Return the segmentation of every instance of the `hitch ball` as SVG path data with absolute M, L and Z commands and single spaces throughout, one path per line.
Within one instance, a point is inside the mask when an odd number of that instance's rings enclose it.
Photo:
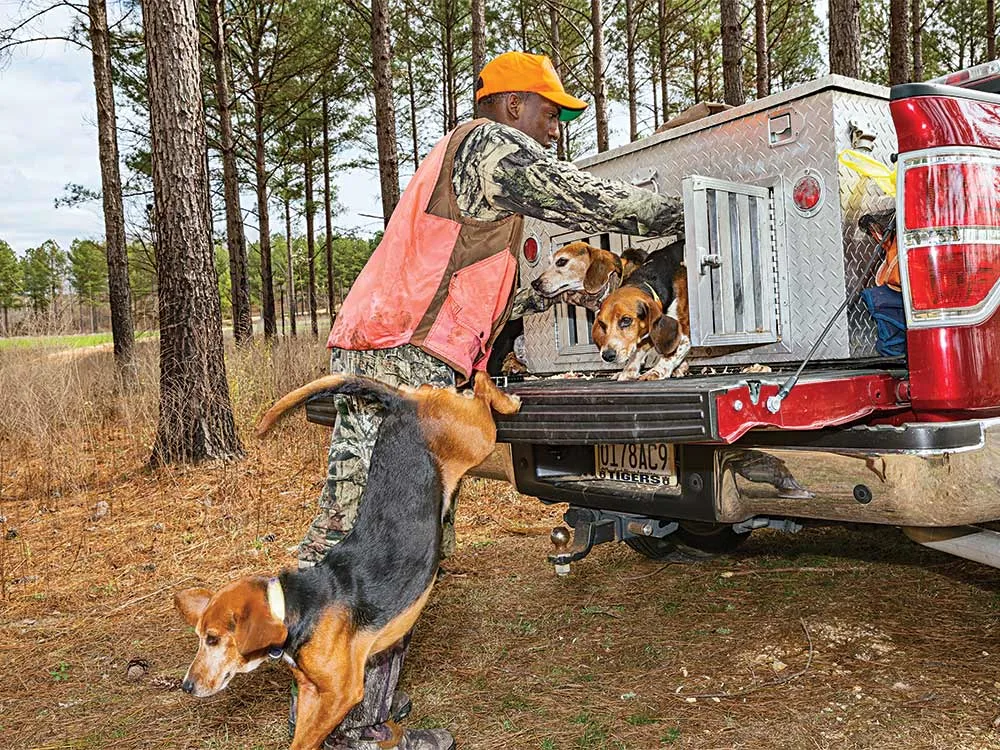
M 554 555 L 560 555 L 566 553 L 570 544 L 571 536 L 570 531 L 562 526 L 553 528 L 550 534 L 550 540 L 554 547 Z M 570 564 L 565 564 L 555 563 L 555 573 L 560 576 L 564 576 L 570 574 Z

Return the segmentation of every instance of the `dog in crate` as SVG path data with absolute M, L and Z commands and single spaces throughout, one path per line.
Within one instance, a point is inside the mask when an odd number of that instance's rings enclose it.
M 576 241 L 559 248 L 551 255 L 548 267 L 531 283 L 530 288 L 537 296 L 536 311 L 542 311 L 557 302 L 564 302 L 597 311 L 604 300 L 644 263 L 648 256 L 642 250 L 628 249 L 620 256 L 608 250 L 596 247 L 582 241 Z
M 592 337 L 604 361 L 623 366 L 617 380 L 656 380 L 684 374 L 687 370 L 684 360 L 691 348 L 686 269 L 684 265 L 684 241 L 678 241 L 648 255 L 644 262 L 614 291 L 600 304 L 592 330 Z M 647 372 L 640 375 L 641 366 L 651 351 L 655 353 L 655 362 Z

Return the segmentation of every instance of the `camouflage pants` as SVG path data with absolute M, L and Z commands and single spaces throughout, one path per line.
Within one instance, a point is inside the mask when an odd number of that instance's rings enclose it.
M 333 545 L 343 539 L 354 524 L 365 487 L 372 453 L 381 420 L 378 408 L 356 397 L 337 397 L 337 413 L 328 456 L 328 474 L 319 502 L 320 510 L 299 548 L 300 567 L 308 567 L 319 561 Z M 370 377 L 395 386 L 428 384 L 441 387 L 454 386 L 455 376 L 452 368 L 413 346 L 406 345 L 385 350 L 365 351 L 331 350 L 331 372 L 343 372 Z M 442 557 L 449 557 L 454 549 L 454 503 L 446 520 L 442 542 Z

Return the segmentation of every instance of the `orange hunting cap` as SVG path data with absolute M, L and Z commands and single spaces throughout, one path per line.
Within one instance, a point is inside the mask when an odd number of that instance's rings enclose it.
M 579 116 L 587 106 L 587 103 L 566 93 L 551 60 L 547 56 L 511 51 L 499 55 L 484 66 L 477 81 L 476 101 L 495 93 L 516 92 L 524 91 L 536 93 L 561 107 L 560 121 L 569 122 Z

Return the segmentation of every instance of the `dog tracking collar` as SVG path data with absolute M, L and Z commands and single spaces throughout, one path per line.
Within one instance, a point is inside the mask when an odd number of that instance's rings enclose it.
M 643 286 L 647 288 L 651 294 L 655 302 L 656 302 L 662 306 L 662 302 L 656 292 L 650 284 L 643 282 Z
M 270 610 L 273 616 L 284 623 L 286 610 L 284 594 L 280 582 L 277 578 L 272 578 L 268 580 L 267 591 L 267 599 Z M 297 668 L 297 665 L 292 656 L 285 652 L 283 646 L 274 645 L 268 648 L 268 656 L 272 659 L 280 659 L 293 668 Z
M 270 578 L 267 585 L 267 599 L 271 612 L 278 621 L 284 622 L 285 616 L 285 602 L 283 590 L 278 578 Z

